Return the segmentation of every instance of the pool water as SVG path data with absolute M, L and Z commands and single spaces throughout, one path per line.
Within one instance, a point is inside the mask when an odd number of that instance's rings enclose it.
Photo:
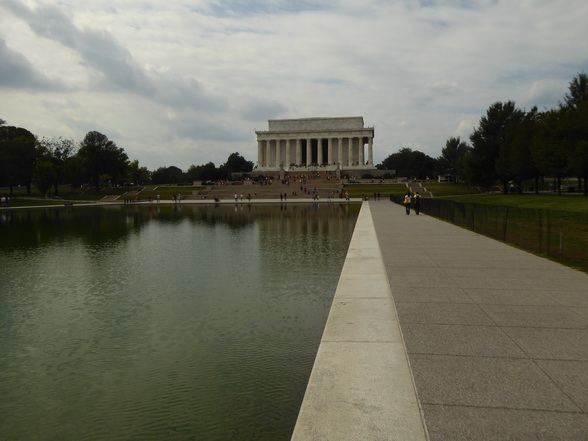
M 290 439 L 360 207 L 354 204 L 294 205 L 210 205 L 154 206 L 146 207 L 119 207 L 0 211 L 0 432 L 5 440 L 167 440 L 286 440 Z

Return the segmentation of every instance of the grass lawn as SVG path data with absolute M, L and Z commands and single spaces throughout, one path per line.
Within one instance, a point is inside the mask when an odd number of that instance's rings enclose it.
M 371 199 L 374 193 L 380 193 L 381 198 L 388 198 L 392 194 L 403 194 L 406 190 L 405 184 L 399 184 L 352 184 L 344 185 L 343 192 L 348 192 L 350 197 L 355 198 L 359 198 L 363 194 L 367 195 Z
M 533 194 L 511 195 L 495 194 L 480 194 L 476 195 L 457 195 L 445 198 L 462 203 L 488 204 L 492 205 L 513 206 L 521 208 L 528 208 L 581 213 L 588 213 L 588 198 L 580 195 L 573 195 L 563 194 L 560 196 L 557 195 Z
M 479 191 L 476 189 L 467 185 L 452 183 L 442 183 L 431 181 L 433 182 L 423 182 L 422 184 L 426 189 L 432 193 L 434 197 L 440 197 L 458 195 L 462 195 L 479 194 Z
M 402 195 L 406 193 L 407 188 L 405 183 L 389 184 L 350 184 L 344 186 L 344 190 L 349 192 L 350 197 L 361 197 L 362 192 L 369 197 L 373 197 L 373 192 L 379 192 L 382 198 L 387 198 L 391 195 Z M 479 193 L 476 189 L 466 185 L 450 183 L 440 183 L 433 181 L 422 182 L 423 187 L 432 192 L 434 197 L 438 197 L 458 195 L 466 195 Z

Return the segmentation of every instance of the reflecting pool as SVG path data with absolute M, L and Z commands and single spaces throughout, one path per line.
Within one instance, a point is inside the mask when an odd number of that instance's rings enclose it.
M 130 207 L 38 209 L 27 211 L 0 211 L 0 435 L 5 440 L 143 440 L 288 440 L 291 436 L 360 206 L 343 204 L 316 205 L 154 206 Z

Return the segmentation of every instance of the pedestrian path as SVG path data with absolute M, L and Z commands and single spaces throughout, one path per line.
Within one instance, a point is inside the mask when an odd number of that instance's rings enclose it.
M 588 275 L 428 216 L 405 215 L 404 208 L 388 201 L 368 202 L 371 213 L 418 396 L 430 440 L 588 440 Z

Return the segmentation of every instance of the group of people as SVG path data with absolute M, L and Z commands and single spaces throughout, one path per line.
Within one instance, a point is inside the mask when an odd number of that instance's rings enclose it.
M 421 196 L 419 192 L 416 192 L 414 196 L 408 190 L 405 196 L 404 195 L 403 204 L 406 210 L 406 215 L 410 215 L 411 206 L 414 207 L 414 211 L 418 216 L 420 214 L 421 204 Z
M 236 192 L 234 195 L 234 201 L 237 202 L 240 200 L 242 203 L 244 199 L 244 195 L 242 194 L 238 195 Z M 252 197 L 250 193 L 248 193 L 246 197 L 249 203 L 251 201 Z M 215 202 L 219 202 L 221 200 L 216 200 L 219 198 L 215 198 Z M 256 196 L 256 193 L 255 194 Z
M 381 197 L 380 193 L 378 192 L 373 194 L 373 200 L 375 201 L 379 201 Z M 361 196 L 362 201 L 366 201 L 368 200 L 368 196 L 364 193 L 362 193 Z

